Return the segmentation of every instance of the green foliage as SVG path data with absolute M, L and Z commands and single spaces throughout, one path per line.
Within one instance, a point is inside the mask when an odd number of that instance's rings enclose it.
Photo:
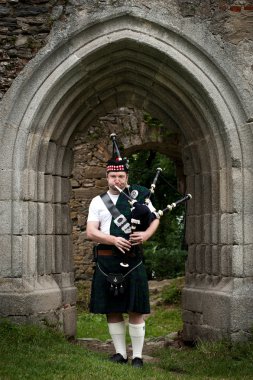
M 184 225 L 185 205 L 174 208 L 172 212 L 168 212 L 163 215 L 161 219 L 160 225 L 156 233 L 145 245 L 145 262 L 149 278 L 154 277 L 160 279 L 181 276 L 184 272 L 187 253 L 183 248 L 184 244 Z M 160 167 L 164 170 L 161 175 L 163 179 L 158 179 L 155 193 L 151 199 L 153 204 L 157 210 L 164 209 L 167 205 L 182 197 L 177 193 L 176 186 L 177 179 L 176 179 L 174 163 L 167 157 L 156 152 L 141 151 L 130 158 L 130 167 L 131 167 L 129 179 L 130 183 L 137 183 L 150 188 L 154 178 L 157 168 Z
M 159 245 L 155 242 L 149 242 L 145 244 L 145 265 L 147 272 L 149 278 L 163 279 L 168 278 L 174 278 L 178 276 L 182 276 L 184 274 L 185 262 L 187 255 L 186 251 L 175 248 L 176 249 L 159 248 Z
M 173 279 L 170 284 L 164 287 L 161 293 L 161 298 L 164 304 L 179 304 L 181 301 L 182 291 L 184 283 L 184 278 L 180 277 L 182 278 Z
M 146 338 L 151 338 L 155 337 L 164 336 L 170 333 L 175 332 L 181 331 L 183 326 L 182 322 L 181 311 L 179 307 L 174 307 L 169 309 L 165 309 L 161 307 L 157 307 L 154 311 L 146 320 Z

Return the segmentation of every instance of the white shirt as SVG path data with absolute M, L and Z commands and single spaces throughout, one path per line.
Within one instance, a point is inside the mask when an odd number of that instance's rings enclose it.
M 95 196 L 92 200 L 89 207 L 89 211 L 87 221 L 91 221 L 100 222 L 99 229 L 104 233 L 108 235 L 110 234 L 110 227 L 112 219 L 112 216 L 100 196 Z M 107 193 L 111 199 L 114 204 L 115 205 L 118 199 L 119 195 L 118 193 L 117 195 L 111 194 L 108 190 Z

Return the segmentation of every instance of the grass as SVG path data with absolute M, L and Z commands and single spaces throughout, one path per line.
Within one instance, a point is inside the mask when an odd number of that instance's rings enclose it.
M 146 338 L 163 336 L 169 333 L 181 330 L 182 328 L 181 309 L 177 306 L 167 309 L 160 307 L 156 308 L 152 314 L 146 318 Z M 105 315 L 93 315 L 87 312 L 83 312 L 79 314 L 77 325 L 77 337 L 80 338 L 86 337 L 99 339 L 105 341 L 110 338 L 107 324 Z
M 194 348 L 175 349 L 169 348 L 158 350 L 157 355 L 160 360 L 155 363 L 147 363 L 142 370 L 134 369 L 129 365 L 116 365 L 108 362 L 106 355 L 91 352 L 66 340 L 62 335 L 52 329 L 35 326 L 17 326 L 4 322 L 0 322 L 0 380 L 34 379 L 49 380 L 67 379 L 90 380 L 108 380 L 117 379 L 121 380 L 142 379 L 156 380 L 185 379 L 203 380 L 220 379 L 251 380 L 253 372 L 253 342 L 232 345 L 227 342 L 211 343 L 202 343 Z
M 195 380 L 253 380 L 253 341 L 234 344 L 225 341 L 213 343 L 202 342 L 194 347 L 173 348 L 169 347 L 156 350 L 157 361 L 150 363 L 145 363 L 143 370 L 135 369 L 128 365 L 118 365 L 108 362 L 106 353 L 93 353 L 75 342 L 66 340 L 62 334 L 49 327 L 29 325 L 15 325 L 0 319 L 0 380 L 38 379 L 43 380 L 56 380 L 60 379 L 73 380 L 110 380 L 114 379 L 121 380 L 143 379 L 152 380 L 173 380 L 177 379 L 184 380 L 190 379 Z M 160 306 L 156 306 L 146 321 L 146 338 L 156 337 L 166 335 L 171 332 L 178 331 L 182 328 L 181 312 L 178 301 L 178 287 L 173 281 L 171 289 L 165 289 Z M 109 338 L 107 325 L 105 317 L 101 315 L 93 315 L 83 311 L 78 314 L 78 337 L 93 337 L 104 341 Z

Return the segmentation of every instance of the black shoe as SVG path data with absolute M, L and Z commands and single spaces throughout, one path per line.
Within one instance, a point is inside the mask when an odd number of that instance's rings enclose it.
M 132 366 L 138 368 L 142 368 L 143 366 L 143 359 L 136 357 L 132 360 Z
M 126 364 L 128 362 L 128 358 L 124 359 L 124 358 L 120 353 L 116 353 L 118 354 L 115 354 L 109 358 L 110 361 L 116 363 L 122 364 Z

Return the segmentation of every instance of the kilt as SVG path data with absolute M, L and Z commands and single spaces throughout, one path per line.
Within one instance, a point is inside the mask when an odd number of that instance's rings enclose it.
M 147 276 L 145 268 L 142 262 L 142 258 L 139 254 L 133 257 L 129 257 L 127 260 L 129 267 L 123 267 L 119 264 L 122 262 L 122 255 L 100 256 L 98 254 L 97 262 L 92 281 L 90 307 L 90 312 L 99 314 L 120 313 L 126 313 L 133 312 L 142 314 L 146 314 L 150 313 L 149 293 Z M 110 285 L 105 274 L 109 274 L 113 273 L 125 275 L 125 289 L 123 294 L 119 293 L 116 297 L 110 290 Z

